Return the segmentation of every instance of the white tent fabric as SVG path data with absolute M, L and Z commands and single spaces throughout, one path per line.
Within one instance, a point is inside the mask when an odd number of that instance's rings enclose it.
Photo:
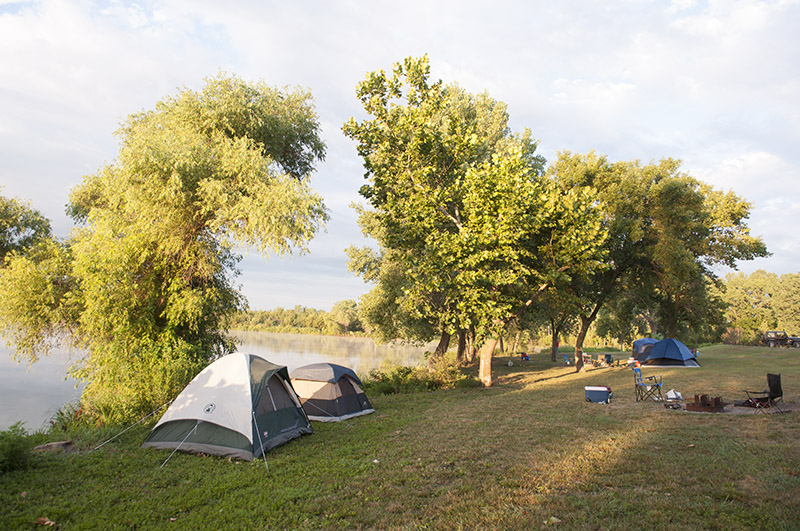
M 299 398 L 292 387 L 286 367 L 274 364 L 255 354 L 235 353 L 216 360 L 203 370 L 188 384 L 161 418 L 143 443 L 144 447 L 181 449 L 185 451 L 233 457 L 250 460 L 273 448 L 299 436 L 313 432 Z
M 211 422 L 244 435 L 252 443 L 252 426 L 251 408 L 252 398 L 249 372 L 247 368 L 249 361 L 249 354 L 235 353 L 219 359 L 199 373 L 176 398 L 172 405 L 159 421 L 155 427 L 170 421 L 189 419 L 200 419 Z

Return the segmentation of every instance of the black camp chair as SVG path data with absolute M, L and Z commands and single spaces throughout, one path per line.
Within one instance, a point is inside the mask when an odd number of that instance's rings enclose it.
M 642 401 L 650 398 L 656 401 L 663 401 L 661 390 L 663 384 L 661 375 L 644 377 L 643 378 L 640 367 L 633 368 L 635 380 L 636 401 Z
M 781 375 L 767 373 L 767 381 L 769 389 L 760 392 L 744 390 L 748 398 L 745 404 L 750 407 L 754 407 L 757 413 L 764 413 L 766 409 L 773 407 L 779 412 L 784 412 L 780 405 L 783 401 L 783 395 L 781 383 Z

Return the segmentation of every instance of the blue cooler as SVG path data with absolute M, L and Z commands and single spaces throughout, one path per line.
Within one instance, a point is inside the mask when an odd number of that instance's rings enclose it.
M 607 386 L 585 386 L 585 398 L 587 402 L 602 403 L 609 403 L 612 396 L 611 388 Z

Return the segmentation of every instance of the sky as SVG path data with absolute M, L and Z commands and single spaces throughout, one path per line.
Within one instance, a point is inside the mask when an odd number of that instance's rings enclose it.
M 328 154 L 311 178 L 311 186 L 323 196 L 331 217 L 325 229 L 311 242 L 307 253 L 281 257 L 246 253 L 237 280 L 252 309 L 303 306 L 327 310 L 338 300 L 356 299 L 370 288 L 347 270 L 345 247 L 371 243 L 361 235 L 351 203 L 359 202 L 364 171 L 353 142 L 342 135 L 341 125 L 352 116 L 365 118 L 354 91 L 367 72 L 390 68 L 405 57 L 429 54 L 432 77 L 506 102 L 514 131 L 530 128 L 543 156 L 551 162 L 560 150 L 601 153 L 612 161 L 637 159 L 645 163 L 669 157 L 683 160 L 682 170 L 722 191 L 732 190 L 752 204 L 749 227 L 764 240 L 772 256 L 738 264 L 745 274 L 761 269 L 780 274 L 800 272 L 800 247 L 797 236 L 800 205 L 800 0 L 732 1 L 656 0 L 560 1 L 318 0 L 283 2 L 259 0 L 94 1 L 0 1 L 0 194 L 27 200 L 51 221 L 58 237 L 68 237 L 73 224 L 64 212 L 70 190 L 118 156 L 116 129 L 132 113 L 152 109 L 158 101 L 185 88 L 200 90 L 207 78 L 222 72 L 280 87 L 306 87 L 312 92 Z

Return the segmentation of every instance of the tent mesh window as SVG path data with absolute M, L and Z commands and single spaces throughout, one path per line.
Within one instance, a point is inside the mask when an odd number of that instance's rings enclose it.
M 345 414 L 357 412 L 362 409 L 358 395 L 354 387 L 349 378 L 346 376 L 340 379 L 338 383 L 341 391 L 341 396 L 339 399 L 340 405 L 339 409 L 341 414 Z
M 255 454 L 260 455 L 259 444 L 263 443 L 266 451 L 292 438 L 292 434 L 311 433 L 311 429 L 299 403 L 295 402 L 285 387 L 281 378 L 288 376 L 285 369 L 253 356 L 250 363 L 252 396 L 255 403 L 254 408 L 255 415 L 254 436 Z

